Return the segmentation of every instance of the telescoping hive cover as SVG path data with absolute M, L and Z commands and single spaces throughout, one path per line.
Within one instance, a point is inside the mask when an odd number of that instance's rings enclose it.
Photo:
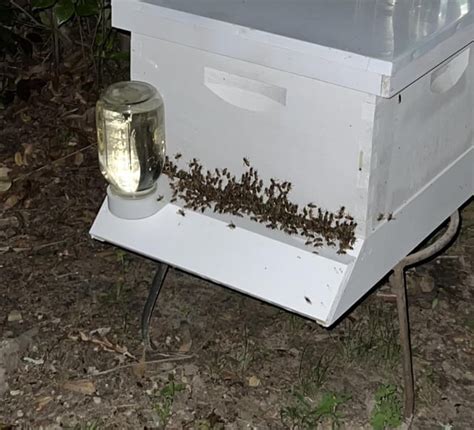
M 142 220 L 124 220 L 111 215 L 105 201 L 91 230 L 92 236 L 145 255 L 311 318 L 327 326 L 333 323 L 474 193 L 473 105 L 474 91 L 474 1 L 304 0 L 116 0 L 112 1 L 113 25 L 132 32 L 132 78 L 156 85 L 165 99 L 167 148 L 171 163 L 157 185 L 163 190 L 162 210 Z M 275 207 L 299 229 L 297 234 L 277 217 L 268 219 L 268 209 L 275 216 Z M 270 205 L 267 197 L 276 190 L 281 199 Z M 201 212 L 203 194 L 210 195 L 211 203 Z M 308 227 L 309 211 L 318 219 Z M 210 179 L 220 191 L 206 182 L 206 171 Z M 331 216 L 329 234 L 323 229 Z M 202 200 L 187 199 L 192 192 Z M 313 246 L 322 237 L 322 246 Z M 299 205 L 296 215 L 291 205 Z M 173 200 L 173 189 L 179 191 Z

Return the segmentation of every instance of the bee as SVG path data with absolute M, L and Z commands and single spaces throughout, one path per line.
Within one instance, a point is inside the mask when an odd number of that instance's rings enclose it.
M 162 200 L 164 197 L 163 195 L 159 195 L 157 198 L 157 200 L 158 202 Z
M 387 217 L 387 220 L 390 221 L 396 219 L 394 218 L 392 213 L 389 213 Z
M 179 159 L 183 156 L 182 155 L 181 153 L 176 153 L 174 157 L 176 161 L 177 160 Z
M 380 213 L 377 218 L 377 221 L 380 221 L 384 219 L 384 214 L 382 213 Z
M 177 215 L 178 214 L 184 217 L 186 215 L 184 210 L 180 209 L 177 211 Z
M 236 227 L 234 223 L 232 222 L 231 222 L 226 226 L 231 229 L 235 229 Z
M 250 166 L 250 164 L 249 160 L 245 157 L 243 159 L 244 164 L 248 167 Z
M 315 209 L 317 206 L 313 203 L 309 203 L 307 206 L 312 209 Z

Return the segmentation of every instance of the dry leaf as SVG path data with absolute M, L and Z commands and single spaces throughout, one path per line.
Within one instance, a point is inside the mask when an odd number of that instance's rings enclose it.
M 192 344 L 192 339 L 189 339 L 189 340 L 182 343 L 179 348 L 179 352 L 182 353 L 187 353 L 191 350 Z
M 9 169 L 5 167 L 0 167 L 0 193 L 5 192 L 9 190 L 12 184 L 12 183 L 8 176 L 10 169 Z
M 84 160 L 84 156 L 82 152 L 77 152 L 74 158 L 74 163 L 76 166 L 80 166 L 83 162 Z
M 3 206 L 3 210 L 7 210 L 13 208 L 19 201 L 20 200 L 18 196 L 16 195 L 11 195 L 5 202 Z
M 20 152 L 16 152 L 14 157 L 15 163 L 18 166 L 22 166 L 23 164 L 23 157 L 21 153 Z
M 79 335 L 81 340 L 87 342 L 91 340 L 84 332 L 80 331 L 79 330 Z
M 36 411 L 39 412 L 49 403 L 54 399 L 50 396 L 45 396 L 40 398 L 36 401 Z
M 248 385 L 251 387 L 257 387 L 259 386 L 261 382 L 259 378 L 255 376 L 251 376 L 248 380 Z
M 27 156 L 32 154 L 33 153 L 33 149 L 34 147 L 32 143 L 29 143 L 24 145 L 24 155 Z
M 101 327 L 90 331 L 90 336 L 97 334 L 101 336 L 105 336 L 106 335 L 111 331 L 111 327 Z
M 139 378 L 143 378 L 145 376 L 146 370 L 146 351 L 144 347 L 142 355 L 138 363 L 132 366 L 132 370 L 135 375 Z
M 110 352 L 115 352 L 120 354 L 131 359 L 136 360 L 136 357 L 128 351 L 127 347 L 118 345 L 119 344 L 114 344 L 108 340 L 105 336 L 101 336 L 101 339 L 97 338 L 98 337 L 89 336 L 83 332 L 79 330 L 79 337 L 81 341 L 88 342 L 98 345 L 104 350 Z M 76 340 L 70 334 L 69 338 Z M 102 330 L 107 330 L 107 328 L 103 328 Z M 100 330 L 100 328 L 95 331 Z
M 96 389 L 94 382 L 89 380 L 77 380 L 73 381 L 69 381 L 64 384 L 64 389 L 86 395 L 91 395 L 95 393 Z
M 193 342 L 188 322 L 182 321 L 180 325 L 181 334 L 182 342 L 179 348 L 179 352 L 184 353 L 190 352 Z
M 27 123 L 31 122 L 32 119 L 30 115 L 26 114 L 25 112 L 21 112 L 20 115 L 21 120 L 25 123 Z

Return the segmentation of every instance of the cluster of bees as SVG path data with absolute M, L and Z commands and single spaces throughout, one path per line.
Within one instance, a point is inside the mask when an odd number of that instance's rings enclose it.
M 290 182 L 270 179 L 270 184 L 265 184 L 245 157 L 243 160 L 247 170 L 238 178 L 231 174 L 227 168 L 210 170 L 205 171 L 196 158 L 189 163 L 189 170 L 179 169 L 176 163 L 167 157 L 163 172 L 170 178 L 170 185 L 173 192 L 171 201 L 183 200 L 186 208 L 203 212 L 207 209 L 223 214 L 228 214 L 240 217 L 247 215 L 251 220 L 264 224 L 267 228 L 281 230 L 288 234 L 303 236 L 306 240 L 306 245 L 311 245 L 316 248 L 321 246 L 325 243 L 330 246 L 338 246 L 338 253 L 345 253 L 347 249 L 351 249 L 355 241 L 355 232 L 356 224 L 351 216 L 346 213 L 345 208 L 341 207 L 337 213 L 331 213 L 322 209 L 311 203 L 301 208 L 287 198 L 293 186 Z M 179 159 L 182 155 L 176 154 L 175 160 Z M 229 226 L 236 227 L 232 222 Z

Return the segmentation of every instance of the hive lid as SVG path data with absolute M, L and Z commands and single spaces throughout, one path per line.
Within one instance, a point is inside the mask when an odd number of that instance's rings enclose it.
M 385 97 L 391 97 L 474 40 L 474 0 L 224 0 L 113 0 L 113 22 L 115 26 L 146 35 L 309 77 Z

